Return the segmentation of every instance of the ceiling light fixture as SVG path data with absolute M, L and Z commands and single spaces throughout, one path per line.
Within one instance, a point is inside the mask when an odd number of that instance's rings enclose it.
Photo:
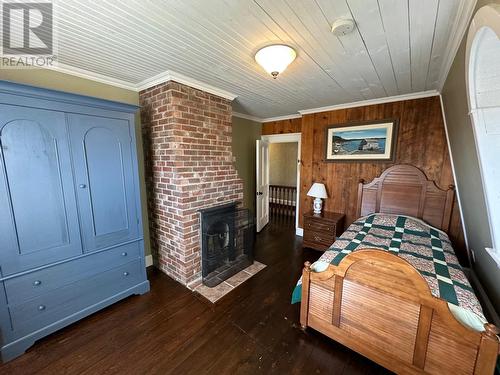
M 264 68 L 268 73 L 272 75 L 274 79 L 287 68 L 289 64 L 293 62 L 296 57 L 296 53 L 294 49 L 286 45 L 271 45 L 261 49 L 256 53 L 255 58 L 256 62 Z

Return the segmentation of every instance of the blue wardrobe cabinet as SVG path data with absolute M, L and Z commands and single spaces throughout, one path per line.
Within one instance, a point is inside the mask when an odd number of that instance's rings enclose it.
M 143 294 L 149 290 L 149 283 L 146 278 L 134 120 L 135 106 L 6 82 L 0 80 L 0 339 L 2 360 L 7 361 L 20 355 L 37 340 L 102 308 L 133 294 Z

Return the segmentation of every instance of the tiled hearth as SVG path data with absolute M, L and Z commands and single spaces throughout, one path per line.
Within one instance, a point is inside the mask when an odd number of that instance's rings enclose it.
M 214 303 L 223 297 L 237 287 L 255 275 L 267 266 L 255 260 L 252 265 L 243 270 L 216 286 L 212 288 L 206 286 L 202 284 L 195 288 L 195 292 L 199 293 L 200 295 L 204 297 L 211 302 Z

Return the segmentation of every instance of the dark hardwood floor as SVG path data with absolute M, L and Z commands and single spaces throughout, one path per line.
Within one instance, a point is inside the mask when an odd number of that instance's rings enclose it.
M 304 260 L 315 261 L 321 254 L 312 250 L 301 250 L 301 237 L 295 237 L 293 226 L 270 223 L 257 238 L 255 258 L 268 267 L 213 305 L 154 269 L 150 269 L 151 292 L 145 295 L 131 297 L 39 341 L 24 355 L 0 367 L 0 374 L 171 374 L 271 374 L 305 373 L 310 374 L 387 374 L 386 370 L 328 338 L 310 329 L 304 332 L 299 327 L 299 305 L 290 305 L 291 292 L 300 274 Z

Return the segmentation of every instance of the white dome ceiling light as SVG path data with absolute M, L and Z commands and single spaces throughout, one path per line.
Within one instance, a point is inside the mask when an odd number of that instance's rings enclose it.
M 331 32 L 335 35 L 339 37 L 339 36 L 343 36 L 348 34 L 353 31 L 356 25 L 355 24 L 354 20 L 350 19 L 337 19 L 337 20 L 333 22 Z
M 288 67 L 288 65 L 294 61 L 296 57 L 296 53 L 294 49 L 289 46 L 285 45 L 271 45 L 261 49 L 256 53 L 255 58 L 256 62 L 263 67 L 265 71 L 272 75 L 274 79 Z

